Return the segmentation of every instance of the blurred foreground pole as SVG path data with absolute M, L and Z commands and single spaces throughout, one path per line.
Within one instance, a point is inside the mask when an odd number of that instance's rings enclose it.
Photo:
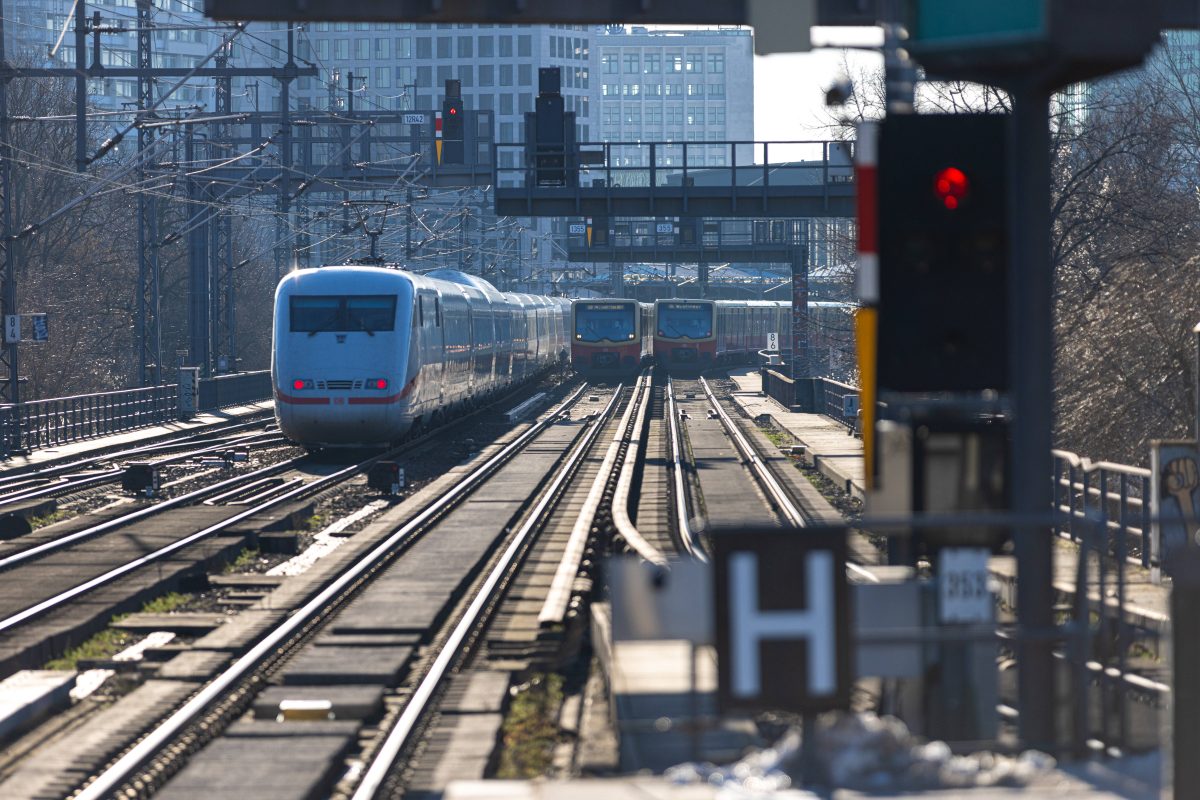
M 1050 260 L 1050 171 L 1049 90 L 1034 82 L 1013 89 L 1010 210 L 1011 260 L 1008 286 L 1009 372 L 1013 398 L 1011 481 L 1014 514 L 1021 520 L 1045 518 L 1052 508 L 1051 458 L 1053 414 L 1052 378 L 1054 343 L 1052 304 L 1053 275 Z M 1054 623 L 1052 581 L 1052 536 L 1048 526 L 1025 523 L 1015 527 L 1014 540 L 1018 571 L 1017 593 L 1020 734 L 1025 746 L 1055 753 Z
M 1200 797 L 1200 760 L 1194 756 L 1200 752 L 1200 683 L 1194 679 L 1200 670 L 1200 553 L 1188 549 L 1179 554 L 1178 562 L 1173 563 L 1174 580 L 1170 600 L 1172 675 L 1171 732 L 1171 779 L 1173 783 L 1173 797 L 1180 798 Z

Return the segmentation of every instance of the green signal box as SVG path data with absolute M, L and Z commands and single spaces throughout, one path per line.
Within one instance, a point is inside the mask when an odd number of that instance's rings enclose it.
M 1030 68 L 1036 68 L 1042 80 L 1053 85 L 1062 85 L 1140 63 L 1158 38 L 1163 18 L 1163 0 L 1147 0 L 1135 3 L 1127 0 L 908 0 L 906 22 L 910 37 L 907 49 L 931 73 L 1003 84 L 1028 78 Z
M 911 38 L 925 46 L 968 46 L 972 44 L 992 45 L 1006 43 L 1014 45 L 1044 40 L 1048 33 L 1047 0 L 947 0 L 921 0 L 913 5 Z

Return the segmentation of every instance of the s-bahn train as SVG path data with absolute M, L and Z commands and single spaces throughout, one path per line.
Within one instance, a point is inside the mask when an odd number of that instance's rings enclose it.
M 654 305 L 654 335 L 653 350 L 656 363 L 666 368 L 678 370 L 703 369 L 726 363 L 751 360 L 758 352 L 767 349 L 769 332 L 778 334 L 780 348 L 789 356 L 791 347 L 791 302 L 765 301 L 727 301 L 670 299 L 656 301 Z M 811 301 L 809 305 L 809 335 L 810 351 L 820 353 L 830 349 L 852 349 L 852 306 L 841 302 Z
M 628 299 L 577 299 L 572 302 L 571 347 L 572 365 L 578 373 L 595 377 L 615 376 L 633 373 L 651 356 L 653 305 Z
M 309 447 L 378 446 L 397 440 L 416 424 L 427 424 L 436 417 L 525 379 L 566 357 L 569 302 L 563 299 L 501 292 L 480 278 L 449 269 L 421 275 L 379 266 L 330 266 L 289 273 L 276 290 L 271 370 L 279 425 L 286 436 Z

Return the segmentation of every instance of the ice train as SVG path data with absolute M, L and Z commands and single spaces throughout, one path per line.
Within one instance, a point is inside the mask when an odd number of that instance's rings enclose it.
M 286 437 L 310 447 L 379 446 L 398 440 L 412 428 L 527 379 L 567 356 L 570 304 L 565 299 L 501 292 L 483 279 L 452 270 L 440 270 L 421 275 L 390 267 L 349 265 L 300 270 L 287 275 L 278 286 L 275 298 L 271 370 L 279 425 Z

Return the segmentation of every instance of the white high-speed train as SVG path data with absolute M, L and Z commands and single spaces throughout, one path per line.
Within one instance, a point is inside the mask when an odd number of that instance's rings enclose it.
M 558 362 L 566 348 L 570 303 L 564 299 L 501 292 L 481 278 L 450 270 L 438 270 L 422 276 L 395 268 L 372 266 L 330 266 L 292 272 L 281 281 L 275 295 L 272 372 L 278 422 L 285 436 L 310 447 L 383 445 L 398 439 L 416 423 L 429 423 L 434 417 L 525 379 Z

